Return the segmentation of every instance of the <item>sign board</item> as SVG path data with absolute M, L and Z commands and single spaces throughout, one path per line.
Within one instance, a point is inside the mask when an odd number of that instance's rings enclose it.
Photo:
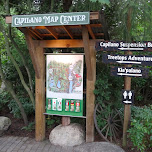
M 46 109 L 46 113 L 51 114 L 60 115 L 83 116 L 83 55 L 63 55 L 58 54 L 60 55 L 47 55 L 46 58 Z
M 135 64 L 139 65 L 152 66 L 152 56 L 145 56 L 129 55 L 116 55 L 104 54 L 103 53 L 102 58 L 103 63 L 107 63 L 105 64 L 111 63 L 130 64 Z
M 42 14 L 24 15 L 16 15 L 12 16 L 12 27 L 21 27 L 38 26 L 50 26 L 67 25 L 79 25 L 90 24 L 90 13 L 88 12 L 74 12 L 70 13 L 60 13 L 46 14 Z
M 132 90 L 127 91 L 129 90 L 122 90 L 122 102 L 125 104 L 132 104 L 134 101 L 134 91 Z
M 138 77 L 142 77 L 147 78 L 148 76 L 149 70 L 145 68 L 140 68 L 126 67 L 111 67 L 111 75 L 114 76 L 123 76 Z
M 143 42 L 130 42 L 132 43 L 126 42 L 115 42 L 117 41 L 113 42 L 99 41 L 95 43 L 97 44 L 96 45 L 95 47 L 97 51 L 119 51 L 117 50 L 122 51 L 126 51 L 130 50 L 131 51 L 152 51 L 152 43 L 151 41 Z

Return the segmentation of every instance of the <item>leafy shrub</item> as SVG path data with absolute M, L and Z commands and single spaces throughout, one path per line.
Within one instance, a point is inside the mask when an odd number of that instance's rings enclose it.
M 137 149 L 141 151 L 141 152 L 145 152 L 146 150 L 147 149 L 152 147 L 152 105 L 150 106 L 145 106 L 141 108 L 139 107 L 134 108 L 134 111 L 132 117 L 131 123 L 131 127 L 128 131 L 129 133 L 129 137 L 133 143 L 134 146 L 138 148 Z
M 116 128 L 114 121 L 110 121 L 114 119 L 121 120 L 121 116 L 117 115 L 117 113 L 116 109 L 119 110 L 123 107 L 123 105 L 121 101 L 121 92 L 123 85 L 123 79 L 122 77 L 118 77 L 110 76 L 110 66 L 105 64 L 101 63 L 101 60 L 102 54 L 98 54 L 97 59 L 98 59 L 97 66 L 97 74 L 95 88 L 94 93 L 96 97 L 96 104 L 99 104 L 102 108 L 100 114 L 97 110 L 96 115 L 97 125 L 100 130 L 104 130 L 102 132 L 106 137 L 106 133 L 110 138 L 117 137 L 110 130 L 111 126 Z M 121 122 L 116 121 L 119 123 L 120 129 L 122 125 Z M 114 118 L 112 117 L 116 115 L 117 117 Z M 98 109 L 99 111 L 101 110 L 99 109 Z M 107 127 L 107 128 L 105 127 L 106 125 Z M 106 128 L 104 129 L 102 128 Z
M 46 119 L 46 124 L 48 128 L 52 128 L 60 124 L 61 120 L 61 117 L 54 116 L 56 117 L 48 115 Z
M 26 116 L 33 114 L 34 112 L 33 104 L 30 102 L 29 103 L 29 98 L 26 97 L 22 98 L 24 97 L 20 97 L 19 99 L 22 104 L 26 114 L 28 115 Z M 21 115 L 20 110 L 16 102 L 12 99 L 8 104 L 8 106 L 11 111 L 12 114 L 13 112 L 14 117 L 19 118 L 21 118 Z
M 106 65 L 102 63 L 101 64 L 101 60 L 102 54 L 98 54 L 97 59 L 100 61 L 98 62 L 97 63 L 97 75 L 96 80 L 94 93 L 96 97 L 96 103 L 99 103 L 102 107 L 107 109 L 107 114 L 110 107 L 110 109 L 120 109 L 122 107 L 121 98 L 121 92 L 123 84 L 123 80 L 122 77 L 118 77 L 110 76 L 110 66 Z M 107 104 L 108 105 L 110 105 L 110 106 L 107 108 Z
M 2 110 L 11 99 L 11 98 L 10 94 L 5 91 L 4 91 L 0 93 L 0 110 Z
M 35 129 L 35 122 L 31 122 L 28 124 L 28 126 L 21 127 L 23 128 L 21 130 L 31 131 Z

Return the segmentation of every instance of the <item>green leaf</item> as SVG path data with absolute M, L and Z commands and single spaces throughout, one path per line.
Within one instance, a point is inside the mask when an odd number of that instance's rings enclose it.
M 98 0 L 101 4 L 102 3 L 105 4 L 109 4 L 111 2 L 108 0 Z M 92 2 L 96 2 L 97 0 L 90 0 Z

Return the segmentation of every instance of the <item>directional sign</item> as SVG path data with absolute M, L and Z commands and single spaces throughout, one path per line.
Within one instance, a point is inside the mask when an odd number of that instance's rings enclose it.
M 134 91 L 132 90 L 122 90 L 122 102 L 125 104 L 132 104 L 134 101 Z
M 112 42 L 102 41 L 98 41 L 97 40 L 96 45 L 95 47 L 97 51 L 119 51 L 117 50 L 122 51 L 129 51 L 127 50 L 134 51 L 152 51 L 152 43 L 151 41 L 143 42 L 130 42 L 132 43 L 124 42 L 116 42 L 116 41 L 114 42 L 110 41 Z
M 139 65 L 152 66 L 152 56 L 144 56 L 128 55 L 117 55 L 103 54 L 102 57 L 102 61 L 107 64 L 109 63 L 113 63 L 128 64 L 135 64 Z
M 148 76 L 149 70 L 144 68 L 140 68 L 126 67 L 111 67 L 111 75 L 114 76 L 123 76 L 138 77 L 142 77 L 147 78 Z

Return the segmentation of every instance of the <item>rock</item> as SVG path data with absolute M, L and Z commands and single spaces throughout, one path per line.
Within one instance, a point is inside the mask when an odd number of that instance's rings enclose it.
M 91 143 L 86 143 L 79 146 L 77 146 L 74 148 L 74 152 L 125 152 L 123 149 L 118 146 L 113 144 L 109 142 L 93 142 Z
M 64 126 L 60 125 L 54 128 L 51 132 L 49 138 L 50 142 L 55 145 L 66 146 L 74 146 L 79 145 L 85 142 L 84 137 L 85 139 L 84 131 L 81 126 L 80 124 L 74 123 L 67 126 Z
M 2 116 L 0 116 L 0 136 L 1 136 L 3 132 L 7 130 L 11 124 L 11 120 L 9 118 Z
M 4 83 L 5 82 L 3 82 L 2 81 L 1 88 L 3 91 L 6 87 Z
M 0 86 L 0 92 L 4 91 L 6 87 L 5 86 L 3 81 Z

